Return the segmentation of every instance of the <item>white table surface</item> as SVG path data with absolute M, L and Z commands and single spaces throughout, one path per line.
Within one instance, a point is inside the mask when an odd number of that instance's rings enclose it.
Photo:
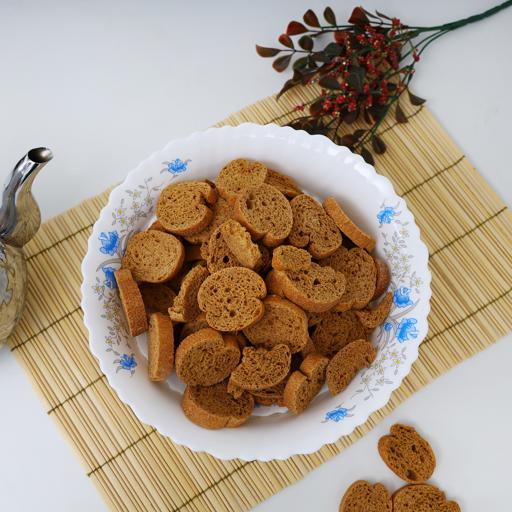
M 0 39 L 2 75 L 0 82 L 0 179 L 5 176 L 14 163 L 30 146 L 49 145 L 56 157 L 39 177 L 34 189 L 46 219 L 122 179 L 138 162 L 171 139 L 205 127 L 252 102 L 277 90 L 284 79 L 270 69 L 270 61 L 256 57 L 254 42 L 271 46 L 291 18 L 299 19 L 309 6 L 321 11 L 325 4 L 311 0 L 186 2 L 171 0 L 143 2 L 133 0 L 99 1 L 3 0 L 0 4 Z M 455 368 L 405 402 L 365 438 L 303 479 L 257 507 L 258 512 L 282 511 L 336 510 L 342 493 L 353 480 L 363 478 L 386 483 L 393 491 L 401 484 L 377 457 L 376 441 L 396 420 L 418 425 L 430 438 L 439 461 L 433 480 L 461 504 L 463 511 L 510 511 L 510 477 L 512 410 L 510 406 L 512 335 Z M 510 169 L 510 105 L 512 8 L 489 20 L 446 36 L 427 51 L 414 80 L 414 91 L 429 99 L 428 105 L 480 172 L 486 177 L 508 205 L 512 205 L 512 173 Z M 53 421 L 49 418 L 24 372 L 5 347 L 0 353 L 0 511 L 101 511 L 107 508 Z M 415 1 L 365 1 L 366 8 L 376 8 L 413 24 L 429 25 L 470 15 L 492 6 L 499 0 Z M 351 2 L 337 2 L 339 17 Z

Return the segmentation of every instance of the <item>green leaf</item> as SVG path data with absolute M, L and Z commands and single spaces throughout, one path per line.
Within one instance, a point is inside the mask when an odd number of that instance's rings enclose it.
M 280 53 L 282 50 L 274 48 L 265 47 L 257 45 L 256 46 L 256 50 L 258 55 L 262 57 L 272 57 Z
M 279 42 L 283 45 L 291 49 L 294 49 L 294 45 L 292 39 L 286 34 L 281 34 L 278 39 Z
M 407 117 L 400 106 L 398 102 L 397 102 L 396 106 L 395 115 L 396 121 L 399 123 L 407 123 L 408 121 Z
M 324 63 L 327 63 L 331 61 L 331 58 L 325 54 L 326 53 L 322 51 L 320 52 L 315 52 L 312 54 L 312 58 L 316 61 Z
M 304 15 L 303 18 L 304 21 L 307 25 L 318 28 L 320 27 L 320 24 L 317 15 L 310 9 L 308 9 Z
M 367 164 L 374 165 L 375 162 L 373 156 L 369 150 L 364 147 L 361 150 L 361 155 Z
M 286 34 L 290 35 L 291 36 L 301 34 L 308 32 L 308 28 L 301 23 L 296 21 L 291 21 L 288 25 L 286 32 Z
M 307 57 L 302 57 L 296 60 L 293 65 L 293 69 L 295 70 L 299 70 L 299 71 L 303 70 L 307 67 L 308 63 L 308 57 L 306 56 Z
M 386 144 L 383 142 L 381 138 L 376 135 L 375 134 L 372 138 L 372 145 L 373 149 L 376 154 L 383 154 L 386 150 Z
M 313 49 L 314 44 L 313 40 L 310 36 L 306 35 L 302 35 L 304 36 L 301 36 L 298 42 L 299 46 L 303 49 L 309 51 Z
M 279 57 L 273 61 L 272 66 L 276 71 L 281 72 L 285 70 L 288 66 L 291 60 L 291 54 L 290 54 L 283 56 Z
M 349 86 L 358 92 L 362 92 L 365 76 L 365 69 L 362 67 L 356 66 L 358 67 L 351 67 L 349 74 L 346 80 Z
M 335 15 L 333 11 L 330 7 L 326 7 L 323 13 L 325 20 L 331 25 L 336 25 L 336 19 Z
M 327 89 L 336 90 L 340 89 L 340 84 L 336 78 L 326 75 L 328 76 L 323 76 L 319 81 L 319 85 Z
M 333 42 L 331 42 L 325 47 L 324 52 L 324 53 L 330 57 L 333 57 L 340 56 L 343 50 L 343 46 Z
M 426 100 L 413 94 L 408 90 L 409 99 L 412 104 L 416 106 L 422 105 L 422 104 L 426 102 Z

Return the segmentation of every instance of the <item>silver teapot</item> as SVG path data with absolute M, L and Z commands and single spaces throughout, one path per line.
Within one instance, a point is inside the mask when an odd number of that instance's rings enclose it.
M 0 346 L 5 342 L 17 324 L 22 314 L 26 292 L 26 267 L 23 247 L 36 233 L 39 228 L 41 220 L 39 208 L 31 193 L 32 184 L 37 174 L 53 157 L 52 152 L 47 148 L 36 148 L 30 150 L 16 165 L 8 177 L 3 190 L 0 206 Z

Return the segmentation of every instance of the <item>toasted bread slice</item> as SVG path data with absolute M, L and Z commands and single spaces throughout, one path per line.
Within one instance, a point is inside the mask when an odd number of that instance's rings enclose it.
M 175 361 L 177 375 L 185 384 L 192 385 L 210 386 L 226 379 L 237 365 L 240 359 L 240 351 L 235 338 L 230 335 L 222 336 L 219 332 L 209 328 L 205 328 L 193 333 L 183 340 L 176 350 Z
M 204 181 L 189 181 L 170 185 L 162 191 L 157 202 L 156 211 L 156 216 L 166 231 L 179 235 L 190 235 L 201 232 L 209 225 L 213 217 L 213 212 L 210 207 L 217 201 L 217 194 L 214 188 L 208 183 Z
M 202 311 L 195 319 L 195 320 L 182 324 L 180 335 L 180 340 L 184 339 L 191 334 L 205 328 L 209 327 L 209 326 L 206 320 L 206 316 Z
M 127 323 L 129 332 L 131 336 L 137 336 L 148 330 L 148 326 L 145 308 L 141 293 L 136 283 L 132 277 L 130 270 L 122 268 L 114 272 L 115 277 L 117 284 L 122 307 Z
M 201 427 L 209 429 L 214 429 L 239 427 L 248 420 L 254 407 L 254 398 L 248 393 L 243 393 L 241 397 L 237 399 L 227 392 L 227 381 L 225 381 L 214 385 L 206 387 L 200 386 L 187 386 L 182 399 L 182 407 L 185 414 L 190 421 Z
M 266 406 L 276 405 L 280 406 L 284 406 L 283 401 L 283 395 L 287 380 L 286 377 L 282 382 L 272 387 L 257 391 L 252 391 L 251 394 L 253 395 L 255 402 L 261 405 Z
M 342 233 L 355 243 L 359 247 L 366 249 L 369 253 L 375 248 L 375 240 L 356 225 L 342 209 L 338 202 L 332 197 L 327 197 L 323 204 L 326 212 L 334 221 Z
M 171 319 L 176 322 L 189 322 L 194 320 L 200 313 L 197 297 L 199 289 L 202 284 L 209 274 L 208 270 L 203 265 L 197 265 L 190 270 L 184 278 L 181 284 L 179 292 L 168 312 Z
M 293 215 L 293 226 L 289 236 L 289 243 L 300 248 L 306 248 L 311 254 L 315 258 L 319 259 L 327 257 L 334 253 L 341 245 L 342 241 L 342 237 L 339 230 L 332 219 L 328 216 L 320 204 L 311 197 L 305 194 L 301 194 L 293 198 L 290 203 Z
M 402 479 L 410 483 L 422 483 L 429 479 L 433 474 L 436 464 L 436 460 L 435 455 L 430 445 L 413 427 L 400 424 L 394 424 L 390 430 L 390 434 L 382 437 L 379 441 L 378 446 L 379 454 L 388 467 L 398 476 Z
M 167 311 L 172 304 L 176 295 L 174 291 L 168 285 L 160 284 L 142 283 L 139 287 L 146 310 L 147 315 L 155 312 L 159 312 L 167 315 Z
M 248 391 L 259 391 L 277 385 L 285 379 L 290 370 L 291 356 L 288 345 L 280 344 L 269 350 L 262 347 L 256 348 L 248 347 L 243 350 L 242 361 L 231 373 L 230 382 L 233 385 Z
M 267 175 L 267 169 L 265 165 L 259 162 L 243 159 L 236 159 L 225 165 L 219 173 L 215 181 L 219 194 L 232 205 L 240 193 L 242 193 L 245 189 L 259 185 L 265 182 Z
M 379 483 L 373 485 L 366 481 L 360 480 L 353 483 L 347 490 L 341 501 L 339 508 L 339 512 L 392 512 L 392 500 L 387 489 L 383 484 Z M 412 510 L 407 512 L 414 512 Z
M 329 311 L 329 312 L 319 315 L 320 319 L 312 332 L 311 337 L 316 350 L 321 354 L 327 357 L 331 358 L 341 349 L 353 341 L 366 338 L 366 330 L 357 317 L 354 311 L 339 312 L 337 311 Z
M 202 246 L 198 245 L 185 245 L 185 262 L 199 262 L 204 261 L 206 264 L 206 258 L 203 257 L 203 251 L 201 250 Z
M 224 198 L 218 197 L 217 201 L 213 207 L 213 216 L 209 225 L 204 229 L 198 233 L 191 235 L 184 236 L 185 240 L 190 243 L 203 246 L 205 244 L 207 245 L 213 231 L 226 221 L 233 218 L 233 206 L 227 202 Z
M 283 395 L 283 404 L 294 414 L 299 414 L 304 411 L 312 400 L 319 392 L 325 381 L 326 369 L 329 362 L 329 359 L 316 353 L 311 353 L 305 358 L 300 367 L 300 371 L 294 371 L 288 380 Z
M 289 198 L 292 198 L 303 193 L 294 180 L 288 176 L 282 174 L 276 171 L 271 169 L 267 169 L 267 174 L 265 182 L 266 183 L 273 186 L 277 189 L 284 195 Z
M 253 270 L 262 266 L 262 256 L 258 245 L 252 242 L 250 233 L 237 221 L 232 219 L 227 221 L 220 226 L 220 233 L 228 248 L 239 263 L 239 265 Z
M 261 299 L 265 297 L 267 292 L 265 284 L 262 278 L 252 270 L 241 267 L 234 267 L 221 270 L 209 276 L 200 287 L 198 295 L 198 301 L 200 309 L 205 312 L 207 321 L 211 327 L 221 331 L 235 331 L 242 330 L 260 320 L 264 313 L 264 306 Z
M 309 339 L 307 317 L 303 310 L 291 302 L 280 297 L 270 295 L 263 299 L 265 310 L 263 317 L 257 322 L 243 331 L 245 335 L 253 345 L 257 346 L 262 345 L 268 348 L 283 343 L 289 346 L 291 353 L 295 353 L 301 351 L 305 346 Z
M 337 395 L 347 387 L 360 369 L 368 367 L 372 364 L 376 356 L 376 351 L 370 342 L 362 339 L 351 342 L 340 350 L 330 361 L 327 368 L 326 379 L 329 390 L 332 395 Z
M 184 261 L 185 253 L 183 245 L 180 240 L 171 234 L 155 230 L 151 230 L 144 232 L 136 233 L 129 239 L 125 254 L 122 260 L 122 267 L 130 270 L 135 280 L 140 281 L 154 283 L 159 283 L 167 281 L 171 279 L 178 273 L 182 266 Z
M 279 295 L 283 295 L 289 300 L 293 302 L 305 310 L 318 313 L 326 311 L 338 304 L 345 291 L 345 276 L 341 273 L 329 267 L 323 267 L 313 262 L 309 269 L 297 271 L 285 271 L 272 270 L 267 276 L 267 283 L 270 292 Z
M 163 232 L 167 232 L 166 231 L 162 224 L 157 220 L 156 220 L 147 228 L 148 232 L 150 230 L 154 230 Z
M 390 312 L 394 295 L 389 291 L 374 309 L 366 309 L 355 311 L 355 313 L 361 323 L 366 329 L 371 330 L 384 323 Z
M 408 485 L 403 487 L 394 493 L 393 498 L 393 512 L 460 512 L 460 506 L 455 502 L 446 500 L 445 493 L 435 486 L 426 484 Z
M 374 300 L 379 297 L 386 292 L 390 284 L 391 280 L 391 276 L 389 268 L 387 264 L 382 259 L 374 257 L 374 261 L 376 272 L 376 282 L 375 291 L 373 296 L 371 300 Z
M 256 240 L 262 240 L 263 244 L 269 247 L 275 247 L 283 242 L 290 233 L 293 222 L 292 210 L 290 204 L 284 195 L 274 187 L 265 183 L 258 186 L 249 188 L 240 193 L 235 202 L 234 209 L 234 215 L 237 220 L 248 229 L 252 236 Z
M 168 316 L 159 312 L 151 314 L 149 319 L 148 342 L 148 369 L 149 379 L 153 381 L 162 381 L 167 379 L 173 369 L 174 359 L 174 335 L 172 321 Z
M 291 245 L 283 245 L 274 249 L 272 256 L 272 267 L 277 270 L 284 271 L 297 271 L 309 269 L 312 261 L 311 254 L 306 250 L 297 248 Z
M 340 311 L 346 311 L 352 309 L 361 309 L 367 306 L 374 294 L 376 281 L 376 271 L 373 258 L 364 250 L 357 247 L 349 250 L 342 247 L 328 258 L 321 261 L 321 265 L 327 265 L 344 274 L 346 278 L 346 290 L 340 301 L 335 308 Z

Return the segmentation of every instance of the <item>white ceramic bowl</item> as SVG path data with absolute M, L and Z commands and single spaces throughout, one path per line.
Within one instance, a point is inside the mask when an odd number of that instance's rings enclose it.
M 83 263 L 82 305 L 85 324 L 89 331 L 90 348 L 120 399 L 132 408 L 137 417 L 174 441 L 197 451 L 204 451 L 222 459 L 266 460 L 287 458 L 292 455 L 310 453 L 352 432 L 355 427 L 365 422 L 369 415 L 387 403 L 391 393 L 408 373 L 418 354 L 418 346 L 426 335 L 431 291 L 427 249 L 420 239 L 419 231 L 403 199 L 396 195 L 389 180 L 377 174 L 374 168 L 344 147 L 337 146 L 326 137 L 275 125 L 243 124 L 239 126 L 209 129 L 171 142 L 162 150 L 155 153 L 128 174 L 124 182 L 113 190 L 94 227 Z M 242 428 L 211 431 L 197 427 L 184 416 L 180 406 L 182 386 L 175 375 L 165 383 L 153 384 L 147 379 L 146 335 L 131 338 L 126 331 L 113 276 L 131 234 L 146 228 L 154 218 L 155 203 L 162 188 L 175 181 L 214 177 L 225 163 L 239 157 L 260 160 L 272 168 L 294 177 L 304 190 L 320 199 L 333 194 L 353 220 L 376 239 L 376 254 L 386 260 L 392 271 L 393 306 L 387 321 L 373 334 L 373 341 L 378 348 L 377 361 L 368 369 L 360 372 L 344 392 L 334 398 L 323 390 L 302 415 L 296 417 L 277 407 L 260 407 Z

